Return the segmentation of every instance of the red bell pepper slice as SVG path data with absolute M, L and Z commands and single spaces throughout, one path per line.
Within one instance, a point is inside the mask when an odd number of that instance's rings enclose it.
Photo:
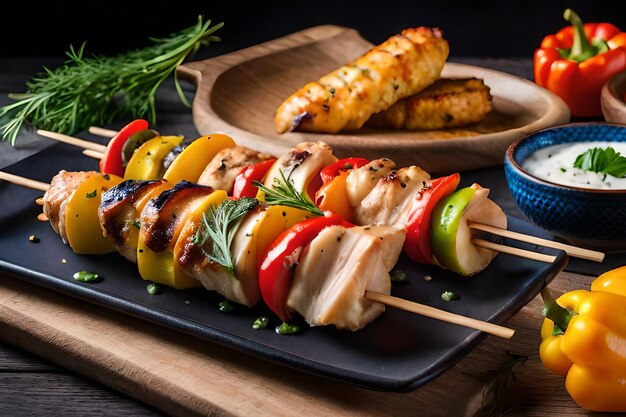
M 414 261 L 426 264 L 434 264 L 433 251 L 431 245 L 431 220 L 433 209 L 440 200 L 446 196 L 454 192 L 460 181 L 460 176 L 457 172 L 452 175 L 435 179 L 431 182 L 430 187 L 418 195 L 414 201 L 406 226 L 407 232 L 404 248 L 405 253 Z
M 259 269 L 258 279 L 262 297 L 269 308 L 280 318 L 287 323 L 293 314 L 287 309 L 286 302 L 294 275 L 302 249 L 312 241 L 324 228 L 335 225 L 341 225 L 345 227 L 353 226 L 344 220 L 338 214 L 330 213 L 324 216 L 311 218 L 298 223 L 281 233 L 270 246 Z
M 112 174 L 123 178 L 125 170 L 122 159 L 122 148 L 128 137 L 137 132 L 148 129 L 149 125 L 148 121 L 141 119 L 137 119 L 124 126 L 109 142 L 104 153 L 103 157 L 100 161 L 100 171 L 104 174 Z
M 232 196 L 235 198 L 248 197 L 253 198 L 257 196 L 258 189 L 254 184 L 255 180 L 261 182 L 266 174 L 275 162 L 275 158 L 269 159 L 244 168 L 235 178 L 233 188 Z
M 322 169 L 320 173 L 320 176 L 322 180 L 322 186 L 329 182 L 334 178 L 341 172 L 361 167 L 370 162 L 364 158 L 354 157 L 342 159 Z

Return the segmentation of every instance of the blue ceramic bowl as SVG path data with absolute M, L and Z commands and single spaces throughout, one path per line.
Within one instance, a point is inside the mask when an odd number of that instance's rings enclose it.
M 604 190 L 588 189 L 556 184 L 536 177 L 523 169 L 520 165 L 531 153 L 543 147 L 560 144 L 587 141 L 603 141 L 622 142 L 626 141 L 626 125 L 598 122 L 596 123 L 573 123 L 545 129 L 527 134 L 510 145 L 505 156 L 504 166 L 507 182 L 517 205 L 530 221 L 541 228 L 575 245 L 606 251 L 626 251 L 626 190 Z

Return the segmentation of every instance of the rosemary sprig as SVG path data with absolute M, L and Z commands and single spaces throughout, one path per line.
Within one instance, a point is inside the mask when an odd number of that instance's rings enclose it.
M 202 223 L 196 234 L 193 242 L 202 247 L 209 239 L 213 242 L 211 253 L 207 252 L 203 246 L 202 250 L 210 260 L 223 266 L 230 272 L 234 274 L 235 266 L 230 250 L 231 245 L 239 225 L 246 213 L 256 207 L 260 202 L 253 198 L 244 197 L 237 200 L 233 200 L 229 199 L 225 200 L 216 208 L 212 206 L 207 213 L 203 213 Z
M 516 373 L 526 364 L 527 356 L 516 354 L 506 351 L 506 358 L 498 368 L 497 370 L 490 372 L 488 376 L 490 379 L 485 386 L 482 397 L 481 406 L 472 417 L 484 417 L 501 416 L 506 413 L 505 407 L 503 403 L 503 398 L 508 388 L 516 379 Z
M 281 169 L 279 169 L 280 178 L 274 178 L 274 183 L 271 188 L 264 185 L 257 181 L 253 182 L 255 186 L 265 193 L 265 200 L 268 205 L 282 205 L 300 209 L 307 211 L 317 216 L 323 216 L 324 214 L 313 202 L 305 192 L 300 192 L 296 190 L 290 179 L 293 169 L 287 178 Z
M 152 123 L 156 123 L 155 104 L 155 93 L 158 88 L 187 56 L 213 41 L 221 40 L 213 34 L 222 27 L 222 22 L 210 28 L 210 21 L 204 22 L 200 15 L 197 24 L 165 38 L 151 39 L 153 45 L 111 57 L 95 56 L 85 56 L 85 44 L 76 50 L 72 45 L 67 53 L 68 60 L 61 66 L 53 70 L 47 68 L 26 83 L 27 93 L 8 95 L 17 101 L 0 109 L 2 140 L 8 140 L 14 145 L 19 132 L 26 122 L 37 128 L 70 134 L 74 134 L 92 125 L 102 125 L 110 123 L 122 116 L 147 117 Z M 177 92 L 183 104 L 190 106 L 175 75 L 174 81 Z

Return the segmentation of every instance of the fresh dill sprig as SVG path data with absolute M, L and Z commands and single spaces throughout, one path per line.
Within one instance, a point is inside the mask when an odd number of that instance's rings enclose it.
M 185 58 L 211 42 L 221 40 L 213 34 L 222 27 L 223 23 L 210 27 L 211 21 L 204 22 L 200 15 L 197 24 L 165 38 L 149 39 L 154 43 L 150 46 L 111 57 L 92 55 L 86 56 L 84 43 L 76 50 L 72 45 L 67 53 L 68 60 L 61 66 L 52 70 L 44 67 L 44 71 L 26 83 L 26 93 L 8 95 L 17 102 L 0 108 L 0 128 L 3 142 L 8 140 L 14 145 L 19 132 L 26 122 L 34 127 L 68 134 L 74 134 L 92 125 L 105 125 L 123 116 L 138 118 L 147 117 L 151 123 L 156 123 L 155 104 L 155 92 Z M 176 90 L 183 104 L 189 105 L 175 74 L 174 80 Z
M 223 266 L 234 275 L 235 268 L 234 261 L 231 255 L 230 248 L 236 232 L 241 221 L 245 215 L 247 213 L 258 205 L 259 201 L 253 198 L 245 197 L 235 200 L 228 199 L 219 204 L 216 208 L 212 206 L 203 216 L 201 226 L 198 230 L 193 242 L 202 247 L 210 239 L 213 245 L 210 253 L 203 248 L 202 249 L 205 254 L 210 260 Z
M 320 216 L 324 215 L 323 211 L 317 207 L 305 192 L 298 192 L 290 180 L 291 174 L 286 178 L 282 170 L 279 170 L 280 178 L 274 178 L 274 183 L 271 188 L 266 186 L 256 180 L 253 184 L 265 193 L 265 200 L 268 205 L 281 205 L 296 208 L 307 211 L 315 215 Z

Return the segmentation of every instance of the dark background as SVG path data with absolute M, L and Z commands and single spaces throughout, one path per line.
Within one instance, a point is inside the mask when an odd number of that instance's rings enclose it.
M 111 54 L 146 45 L 149 36 L 161 37 L 193 24 L 199 14 L 226 25 L 219 33 L 224 42 L 201 52 L 199 56 L 216 55 L 268 40 L 308 27 L 323 24 L 337 24 L 355 28 L 368 40 L 378 43 L 404 28 L 423 25 L 440 27 L 451 44 L 451 56 L 514 57 L 530 57 L 545 34 L 555 32 L 567 24 L 562 18 L 563 9 L 572 7 L 587 22 L 609 21 L 626 31 L 626 17 L 623 1 L 598 1 L 578 0 L 562 1 L 538 0 L 518 1 L 384 1 L 353 1 L 303 0 L 283 1 L 207 0 L 203 2 L 162 1 L 149 4 L 130 2 L 45 2 L 38 6 L 26 1 L 11 4 L 12 12 L 3 11 L 0 23 L 0 56 L 63 55 L 69 44 L 79 45 L 87 40 L 87 50 L 98 54 Z

